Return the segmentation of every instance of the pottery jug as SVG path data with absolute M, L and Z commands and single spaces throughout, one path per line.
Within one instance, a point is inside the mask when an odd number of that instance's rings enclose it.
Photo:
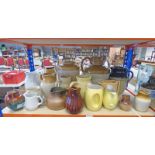
M 133 72 L 128 70 L 125 68 L 117 66 L 116 66 L 112 68 L 111 67 L 110 79 L 119 81 L 120 82 L 119 89 L 119 93 L 117 94 L 121 95 L 127 87 L 129 82 L 130 82 L 133 77 Z
M 28 72 L 30 73 L 26 73 L 25 84 L 25 88 L 26 90 L 31 89 L 38 89 L 40 86 L 40 75 L 36 72 Z
M 142 112 L 143 112 L 147 111 L 151 103 L 151 98 L 150 98 L 148 93 L 142 90 L 140 90 L 138 94 L 135 98 L 135 105 L 134 105 L 136 110 Z
M 7 93 L 5 97 L 5 105 L 8 106 L 11 110 L 16 111 L 23 108 L 25 103 L 25 99 L 24 95 L 21 94 L 19 90 L 14 90 L 7 92 Z
M 109 69 L 103 66 L 99 63 L 97 66 L 96 64 L 94 65 L 92 61 L 92 58 L 86 57 L 82 60 L 81 65 L 81 69 L 83 73 L 89 73 L 92 77 L 92 82 L 96 84 L 98 84 L 98 82 L 102 82 L 101 81 L 109 79 L 110 71 Z M 85 69 L 84 68 L 84 64 L 85 60 L 89 60 L 91 64 L 91 66 L 89 68 Z
M 80 75 L 76 76 L 77 81 L 75 81 L 71 82 L 70 87 L 75 86 L 75 87 L 79 87 L 80 89 L 80 93 L 83 99 L 84 99 L 87 86 L 87 84 L 91 82 L 91 76 L 89 75 Z
M 106 89 L 104 90 L 103 97 L 103 104 L 105 108 L 111 110 L 115 109 L 117 105 L 119 100 L 117 92 L 115 92 L 113 86 L 111 85 L 107 85 Z
M 49 74 L 55 74 L 55 68 L 53 67 L 44 67 L 44 73 Z
M 126 111 L 130 111 L 132 106 L 132 104 L 130 100 L 130 96 L 128 95 L 122 95 L 122 97 L 119 104 L 120 109 Z
M 75 80 L 77 75 L 79 75 L 79 69 L 74 63 L 70 62 L 71 63 L 66 63 L 62 66 L 56 66 L 56 71 L 59 77 L 64 76 L 71 76 L 71 80 Z
M 69 86 L 71 82 L 71 76 L 64 76 L 66 75 L 62 76 L 59 77 L 60 87 L 67 88 L 65 89 L 69 88 Z
M 46 74 L 41 75 L 41 86 L 40 84 L 41 89 L 43 92 L 46 98 L 49 94 L 51 89 L 51 88 L 55 87 L 56 81 L 56 76 L 52 74 L 48 74 L 44 73 Z
M 50 91 L 50 92 L 47 98 L 47 104 L 46 104 L 49 109 L 56 110 L 60 110 L 65 108 L 66 94 L 66 90 L 65 88 L 57 87 L 53 87 Z
M 43 99 L 40 95 L 39 97 L 38 94 L 36 92 L 28 91 L 24 94 L 25 98 L 25 106 L 24 104 L 25 109 L 32 111 L 30 110 L 35 110 L 41 105 L 42 105 L 44 100 Z
M 92 111 L 96 111 L 100 110 L 102 106 L 103 96 L 103 90 L 102 86 L 101 86 L 94 84 L 88 84 L 87 87 L 85 97 L 85 103 L 87 108 Z
M 106 89 L 107 85 L 112 85 L 115 92 L 119 93 L 120 81 L 114 80 L 102 80 L 104 81 L 97 83 L 99 84 L 103 87 L 104 91 Z
M 83 100 L 80 94 L 80 88 L 74 87 L 70 87 L 67 93 L 66 104 L 66 108 L 69 113 L 74 114 L 80 113 L 82 109 L 83 105 Z

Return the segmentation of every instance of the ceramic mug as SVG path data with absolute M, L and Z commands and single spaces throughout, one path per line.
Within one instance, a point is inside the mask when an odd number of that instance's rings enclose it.
M 36 110 L 39 106 L 43 104 L 43 98 L 36 93 L 34 92 L 27 92 L 24 94 L 25 98 L 25 106 L 24 104 L 25 109 L 30 110 Z

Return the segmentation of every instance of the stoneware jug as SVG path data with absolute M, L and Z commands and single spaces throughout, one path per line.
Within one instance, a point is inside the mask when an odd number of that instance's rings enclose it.
M 80 89 L 80 93 L 83 99 L 84 99 L 87 86 L 87 84 L 91 82 L 91 76 L 89 75 L 80 75 L 76 76 L 77 81 L 75 81 L 71 82 L 70 87 L 75 86 L 75 87 L 79 87 Z
M 82 109 L 83 105 L 83 100 L 80 94 L 80 88 L 74 87 L 70 87 L 67 93 L 66 104 L 66 108 L 69 113 L 74 114 L 80 113 Z
M 71 76 L 66 76 L 64 75 L 63 77 L 63 75 L 59 77 L 59 82 L 60 80 L 59 84 L 60 82 L 60 87 L 65 88 L 67 88 L 65 89 L 69 88 L 71 81 Z
M 44 67 L 44 73 L 49 74 L 55 74 L 55 68 L 53 67 Z
M 76 77 L 79 73 L 79 68 L 72 62 L 68 62 L 70 63 L 66 63 L 62 66 L 56 66 L 56 71 L 59 77 L 64 76 L 71 76 L 71 79 L 72 81 L 76 79 Z
M 127 87 L 129 82 L 130 82 L 133 77 L 133 72 L 128 70 L 125 68 L 117 66 L 116 66 L 112 68 L 111 67 L 110 79 L 119 81 L 120 82 L 119 87 L 119 95 L 121 95 Z
M 100 110 L 102 106 L 103 96 L 103 90 L 102 86 L 101 86 L 94 84 L 88 84 L 87 87 L 85 97 L 85 103 L 88 109 L 92 111 L 96 111 Z
M 115 91 L 112 85 L 107 85 L 106 89 L 104 90 L 103 97 L 103 104 L 105 108 L 111 110 L 115 109 L 118 103 L 119 99 L 117 92 Z
M 32 111 L 30 110 L 36 110 L 39 106 L 43 104 L 43 98 L 41 96 L 37 96 L 39 95 L 35 92 L 27 91 L 29 92 L 27 92 L 24 94 L 25 98 L 25 106 L 24 104 L 25 109 Z
M 110 71 L 111 70 L 107 68 L 103 66 L 102 67 L 102 63 L 94 64 L 92 60 L 92 58 L 86 57 L 82 60 L 81 65 L 81 69 L 83 73 L 88 73 L 90 74 L 92 78 L 92 82 L 95 84 L 98 84 L 98 82 L 102 82 L 101 81 L 109 79 Z M 89 60 L 91 64 L 91 66 L 89 68 L 85 69 L 84 68 L 84 64 L 85 60 Z
M 50 91 L 50 92 L 47 98 L 47 102 L 46 104 L 49 109 L 56 110 L 60 110 L 65 108 L 66 94 L 66 89 L 61 87 L 53 87 Z
M 48 74 L 44 73 L 46 74 L 41 75 L 41 83 L 40 87 L 46 98 L 49 94 L 51 89 L 51 88 L 55 87 L 56 83 L 56 76 L 52 74 Z
M 140 90 L 138 94 L 135 98 L 135 105 L 134 105 L 136 110 L 142 112 L 143 112 L 147 111 L 151 103 L 151 97 L 150 99 L 149 94 L 142 90 Z

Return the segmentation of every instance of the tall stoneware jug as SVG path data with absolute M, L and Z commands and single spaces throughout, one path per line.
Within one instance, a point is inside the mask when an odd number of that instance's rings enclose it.
M 68 90 L 67 94 L 66 103 L 66 109 L 67 109 L 69 113 L 74 114 L 80 113 L 82 109 L 83 105 L 83 100 L 80 93 L 80 88 L 72 87 L 71 86 Z
M 45 97 L 49 97 L 48 96 L 50 92 L 51 88 L 55 87 L 56 81 L 56 76 L 51 74 L 44 74 L 42 75 L 41 76 L 41 86 L 40 84 L 41 89 L 45 96 Z

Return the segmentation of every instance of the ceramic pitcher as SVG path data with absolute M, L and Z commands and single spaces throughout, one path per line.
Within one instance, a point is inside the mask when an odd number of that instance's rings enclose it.
M 85 97 L 85 102 L 88 109 L 92 111 L 96 111 L 100 110 L 102 106 L 103 96 L 103 90 L 102 86 L 101 86 L 94 84 L 88 84 L 87 87 Z
M 69 113 L 74 114 L 80 113 L 82 109 L 83 105 L 83 100 L 80 94 L 80 88 L 72 87 L 70 87 L 67 93 L 66 104 L 66 109 L 67 109 Z
M 43 98 L 41 96 L 37 96 L 39 95 L 35 92 L 27 91 L 29 92 L 27 92 L 24 94 L 25 98 L 25 106 L 24 104 L 25 109 L 30 110 L 34 110 L 38 108 L 39 106 L 43 104 Z
M 63 75 L 65 76 L 60 76 L 59 79 L 60 83 L 60 87 L 67 88 L 65 89 L 69 88 L 71 81 L 71 76 L 67 76 Z
M 56 76 L 52 74 L 46 74 L 46 73 L 42 75 L 41 78 L 42 82 L 41 80 L 41 86 L 40 84 L 41 89 L 43 92 L 46 98 L 49 94 L 51 89 L 51 88 L 55 87 L 56 83 Z
M 66 94 L 66 89 L 61 87 L 53 87 L 50 91 L 49 96 L 48 94 L 46 106 L 50 109 L 55 110 L 60 110 L 65 108 Z
M 104 90 L 103 97 L 103 104 L 105 108 L 111 110 L 115 109 L 118 103 L 119 99 L 117 92 L 115 91 L 112 85 L 107 85 L 106 89 Z
M 83 99 L 84 99 L 87 86 L 87 84 L 91 82 L 91 76 L 89 75 L 80 75 L 76 76 L 77 81 L 73 81 L 70 85 L 70 87 L 75 86 L 75 87 L 79 87 L 80 89 L 80 93 Z

